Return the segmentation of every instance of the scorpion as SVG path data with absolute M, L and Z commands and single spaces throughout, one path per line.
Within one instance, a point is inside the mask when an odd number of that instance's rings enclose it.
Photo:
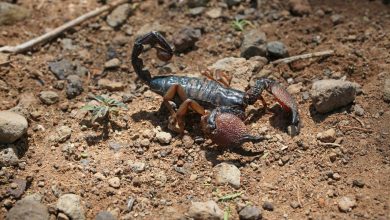
M 158 32 L 152 31 L 136 39 L 133 47 L 131 60 L 135 72 L 142 81 L 149 86 L 150 90 L 162 96 L 164 104 L 170 112 L 168 128 L 183 135 L 185 125 L 184 118 L 189 109 L 190 109 L 201 115 L 202 129 L 211 136 L 212 141 L 218 145 L 224 145 L 241 144 L 245 142 L 262 141 L 264 137 L 249 135 L 245 128 L 243 120 L 245 120 L 245 110 L 248 105 L 253 105 L 257 100 L 261 100 L 265 108 L 267 106 L 261 94 L 265 90 L 272 94 L 280 104 L 286 112 L 291 113 L 291 124 L 294 130 L 293 135 L 298 134 L 300 121 L 296 102 L 292 96 L 281 86 L 276 81 L 266 78 L 257 79 L 254 85 L 245 91 L 236 90 L 227 86 L 223 82 L 213 79 L 172 75 L 162 75 L 152 77 L 150 71 L 144 67 L 143 60 L 139 57 L 146 45 L 156 49 L 156 54 L 159 59 L 166 62 L 170 60 L 174 54 L 174 50 L 163 36 Z

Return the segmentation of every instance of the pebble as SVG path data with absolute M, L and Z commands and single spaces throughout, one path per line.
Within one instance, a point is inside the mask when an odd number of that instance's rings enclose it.
M 357 88 L 356 84 L 348 81 L 337 80 L 333 79 L 327 79 L 325 80 L 320 80 L 313 83 L 311 93 L 312 101 L 316 110 L 320 113 L 327 113 L 349 104 L 355 100 L 356 94 L 356 88 Z
M 30 16 L 30 11 L 27 9 L 18 5 L 5 2 L 0 2 L 0 25 L 12 25 L 19 21 L 23 20 Z
M 341 179 L 341 178 L 340 174 L 336 173 L 335 172 L 332 176 L 333 179 L 337 181 Z
M 267 201 L 265 201 L 262 206 L 263 209 L 269 211 L 273 211 L 274 209 L 274 207 L 272 203 Z
M 119 67 L 121 65 L 121 61 L 117 58 L 112 58 L 114 59 L 111 59 L 106 62 L 105 62 L 104 66 L 106 69 L 110 69 Z
M 52 91 L 41 91 L 38 96 L 41 101 L 45 104 L 50 105 L 57 103 L 59 100 L 59 96 L 56 92 Z
M 343 23 L 344 21 L 344 17 L 342 15 L 338 14 L 335 14 L 330 17 L 330 18 L 333 24 L 333 25 L 337 25 Z
M 67 126 L 61 126 L 56 129 L 56 133 L 53 138 L 55 139 L 51 140 L 57 142 L 61 143 L 65 142 L 67 140 L 71 137 L 72 129 Z
M 309 0 L 289 0 L 289 9 L 292 14 L 296 16 L 300 16 L 307 15 L 311 13 L 311 7 L 309 2 L 307 1 Z
M 225 4 L 226 3 L 228 7 L 236 6 L 240 4 L 241 2 L 241 0 L 225 0 Z
M 39 202 L 33 200 L 27 199 L 29 200 L 23 199 L 19 201 L 18 201 L 13 208 L 11 208 L 7 214 L 6 219 L 9 220 L 49 220 L 50 215 L 47 207 Z
M 7 144 L 15 142 L 16 140 L 20 138 L 27 132 L 28 124 L 28 123 L 25 117 L 16 113 L 9 111 L 0 111 L 0 143 Z
M 117 177 L 113 177 L 112 179 L 111 177 L 108 181 L 109 185 L 114 188 L 119 188 L 120 186 L 120 179 Z
M 272 42 L 268 42 L 266 46 L 267 50 L 268 57 L 272 60 L 273 60 L 286 57 L 288 56 L 288 51 L 286 47 L 282 42 L 278 41 L 270 41 Z
M 177 33 L 175 34 L 173 40 L 174 38 L 173 43 L 175 47 L 175 51 L 179 52 L 179 53 L 188 51 L 189 50 L 194 47 L 196 42 L 198 41 L 201 36 L 201 32 L 199 29 L 195 29 L 191 27 L 187 27 L 182 29 Z
M 353 180 L 352 185 L 353 187 L 357 187 L 362 188 L 366 185 L 365 184 L 362 180 Z
M 11 185 L 10 184 L 11 189 L 8 191 L 11 196 L 16 199 L 18 199 L 22 196 L 26 189 L 27 183 L 28 182 L 24 179 L 15 179 Z
M 255 56 L 261 56 L 265 57 L 267 52 L 266 43 L 266 34 L 263 32 L 257 29 L 252 29 L 244 34 L 243 42 L 242 43 L 240 49 L 240 56 L 245 58 L 248 59 Z
M 149 147 L 150 146 L 150 142 L 149 139 L 145 139 L 147 138 L 143 139 L 140 141 L 140 145 L 143 147 Z
M 73 194 L 64 194 L 62 195 L 61 195 L 57 202 L 56 208 L 60 211 L 64 213 L 68 216 L 73 220 L 85 220 L 85 212 L 83 207 L 81 203 L 81 199 L 80 196 Z
M 329 129 L 323 132 L 318 133 L 316 137 L 316 138 L 322 142 L 327 143 L 333 143 L 336 139 L 336 133 L 335 129 L 331 128 L 332 129 Z
M 331 162 L 332 162 L 336 161 L 337 157 L 337 154 L 335 152 L 331 152 L 329 155 L 329 158 Z
M 135 198 L 130 197 L 127 201 L 127 211 L 130 212 L 131 212 L 133 207 L 136 200 Z
M 172 136 L 170 133 L 166 132 L 157 132 L 156 135 L 157 140 L 162 144 L 169 144 L 171 142 Z
M 194 219 L 195 220 L 206 220 L 204 219 L 213 220 L 222 220 L 224 216 L 224 213 L 214 201 L 209 201 L 205 202 L 193 202 L 188 211 L 188 215 L 189 217 Z
M 18 164 L 19 160 L 18 155 L 17 157 L 17 152 L 16 147 L 10 147 L 6 148 L 1 148 L 0 151 L 0 167 L 4 166 L 6 167 L 10 166 L 14 166 Z
M 355 114 L 355 115 L 359 116 L 363 116 L 364 114 L 364 110 L 360 105 L 356 104 L 353 109 Z
M 75 70 L 75 69 L 74 65 L 68 60 L 66 59 L 62 59 L 58 61 L 49 62 L 48 64 L 49 66 L 49 70 L 55 75 L 57 79 L 62 80 L 63 80 L 69 75 L 74 74 Z
M 356 200 L 354 199 L 349 198 L 351 197 L 341 197 L 338 201 L 338 206 L 340 211 L 343 212 L 350 212 L 356 205 Z
M 298 208 L 302 206 L 298 203 L 300 202 L 294 201 L 293 200 L 290 204 L 290 205 L 293 209 L 297 209 Z
M 241 173 L 239 169 L 235 166 L 231 164 L 225 163 L 220 163 L 214 167 L 215 175 L 215 177 L 217 184 L 223 184 L 227 183 L 231 185 L 235 188 L 239 188 L 240 186 L 240 181 Z
M 81 78 L 77 75 L 69 75 L 67 78 L 66 94 L 68 99 L 70 99 L 74 98 L 79 95 L 84 91 L 83 87 L 83 83 Z
M 390 76 L 386 77 L 388 78 L 385 78 L 383 89 L 383 97 L 384 101 L 389 102 L 390 102 Z
M 192 8 L 199 7 L 203 7 L 207 6 L 207 5 L 209 1 L 210 0 L 188 0 L 187 3 L 188 7 Z
M 137 173 L 140 173 L 144 171 L 146 166 L 146 164 L 142 162 L 138 162 L 128 161 L 129 167 L 130 165 L 131 170 Z
M 189 10 L 189 14 L 193 16 L 201 15 L 204 11 L 205 9 L 205 7 L 195 7 L 197 8 L 192 8 Z
M 106 20 L 108 25 L 112 27 L 112 28 L 116 28 L 122 25 L 126 20 L 130 14 L 131 12 L 131 5 L 129 4 L 123 4 L 117 7 L 108 15 Z
M 97 180 L 101 181 L 105 179 L 107 177 L 103 176 L 105 175 L 99 172 L 98 172 L 94 174 L 94 176 Z
M 255 206 L 246 206 L 246 207 L 242 209 L 239 213 L 239 219 L 242 220 L 257 220 L 262 219 L 261 209 Z
M 288 86 L 286 90 L 287 90 L 287 92 L 293 95 L 296 94 L 300 93 L 303 89 L 303 87 L 302 83 L 298 83 L 296 84 L 292 84 Z
M 218 8 L 220 7 L 216 8 L 213 8 L 207 11 L 206 14 L 209 18 L 215 19 L 221 17 L 222 13 L 222 8 Z
M 121 82 L 117 82 L 111 81 L 107 79 L 99 79 L 98 81 L 98 85 L 100 89 L 106 89 L 110 91 L 122 91 L 125 87 L 125 85 Z
M 95 220 L 116 220 L 117 218 L 110 213 L 112 212 L 106 211 L 101 211 L 96 215 Z

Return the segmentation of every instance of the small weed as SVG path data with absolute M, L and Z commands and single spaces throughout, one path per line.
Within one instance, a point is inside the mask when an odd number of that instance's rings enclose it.
M 237 31 L 243 31 L 245 27 L 246 26 L 248 25 L 253 26 L 251 22 L 247 20 L 243 19 L 238 19 L 236 18 L 232 23 L 232 27 Z
M 127 108 L 125 104 L 122 102 L 118 101 L 114 99 L 103 96 L 95 96 L 94 99 L 98 101 L 100 105 L 86 105 L 81 108 L 84 110 L 91 111 L 92 113 L 92 122 L 94 122 L 98 119 L 108 119 L 110 118 L 110 114 L 117 114 L 120 107 L 121 108 Z
M 229 206 L 227 206 L 224 211 L 224 220 L 229 220 L 229 215 L 230 217 L 231 210 Z
M 225 202 L 231 200 L 232 200 L 236 198 L 241 196 L 243 193 L 244 192 L 239 192 L 237 193 L 229 194 L 222 196 L 217 200 L 220 201 Z

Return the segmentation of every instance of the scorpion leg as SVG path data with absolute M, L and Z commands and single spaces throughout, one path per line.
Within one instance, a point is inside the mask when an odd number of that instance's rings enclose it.
M 232 77 L 228 76 L 223 72 L 221 72 L 217 71 L 215 75 L 216 75 L 215 77 L 211 74 L 209 70 L 205 70 L 200 73 L 205 76 L 211 80 L 218 82 L 227 87 L 230 87 L 230 82 L 231 84 Z
M 168 127 L 172 130 L 173 130 L 179 133 L 183 134 L 184 130 L 185 123 L 184 122 L 184 116 L 187 112 L 188 108 L 190 108 L 198 113 L 202 115 L 206 115 L 204 108 L 201 106 L 195 101 L 187 98 L 187 96 L 182 86 L 178 84 L 175 84 L 170 87 L 167 92 L 163 98 L 164 99 L 163 103 L 166 105 L 169 110 L 171 114 Z M 178 95 L 183 102 L 184 103 L 181 103 L 176 113 L 170 104 L 169 101 L 173 100 L 173 99 L 177 93 Z

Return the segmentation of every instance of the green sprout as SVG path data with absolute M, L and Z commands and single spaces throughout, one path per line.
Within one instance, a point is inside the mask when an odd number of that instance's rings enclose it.
M 243 31 L 245 27 L 246 26 L 248 25 L 253 26 L 251 22 L 247 20 L 243 19 L 238 19 L 236 18 L 232 23 L 232 27 L 237 31 Z
M 231 210 L 229 206 L 227 206 L 224 211 L 224 220 L 229 220 L 229 215 L 230 217 Z
M 96 97 L 92 97 L 99 102 L 99 105 L 86 105 L 81 108 L 83 110 L 91 111 L 92 113 L 92 117 L 91 121 L 94 122 L 98 119 L 104 118 L 105 119 L 109 119 L 111 114 L 115 113 L 114 114 L 118 113 L 119 108 L 127 108 L 125 104 L 112 98 L 109 98 L 105 96 L 94 96 Z
M 243 193 L 244 192 L 239 192 L 237 193 L 229 194 L 222 196 L 217 200 L 220 201 L 225 202 L 231 200 L 232 200 L 236 198 L 241 196 Z

